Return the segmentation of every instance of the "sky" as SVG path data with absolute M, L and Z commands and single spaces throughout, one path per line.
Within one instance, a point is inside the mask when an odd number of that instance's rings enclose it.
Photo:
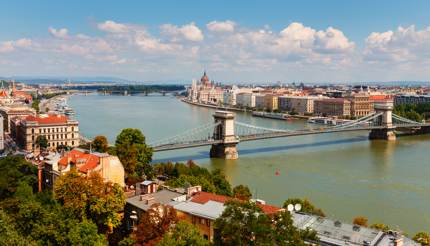
M 323 0 L 280 1 L 266 0 L 204 1 L 200 0 L 178 1 L 111 1 L 107 0 L 75 1 L 50 0 L 38 1 L 0 1 L 0 76 L 54 76 L 65 77 L 90 76 L 117 77 L 137 81 L 183 82 L 200 77 L 205 69 L 210 78 L 216 81 L 228 83 L 297 82 L 422 81 L 430 81 L 430 1 L 363 0 L 359 1 Z

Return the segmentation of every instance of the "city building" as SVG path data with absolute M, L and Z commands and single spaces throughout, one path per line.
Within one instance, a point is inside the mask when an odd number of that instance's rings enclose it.
M 292 111 L 296 112 L 301 115 L 314 113 L 314 100 L 322 99 L 321 97 L 311 96 L 279 96 L 278 99 L 278 105 L 280 110 L 283 111 L 288 111 L 288 112 Z
M 221 216 L 225 208 L 224 203 L 230 199 L 232 199 L 231 197 L 200 191 L 193 194 L 190 199 L 183 202 L 177 203 L 174 207 L 177 211 L 177 215 L 180 220 L 184 220 L 195 225 L 206 240 L 207 239 L 213 242 L 214 234 L 214 224 L 216 219 Z M 257 205 L 262 209 L 264 213 L 269 214 L 273 214 L 277 212 L 282 211 L 284 209 L 258 202 Z
M 251 92 L 241 92 L 236 95 L 236 106 L 243 107 L 252 108 L 256 107 L 255 102 L 255 94 Z
M 317 115 L 328 116 L 349 117 L 351 112 L 351 105 L 350 101 L 347 100 L 342 98 L 331 98 L 327 99 L 319 99 L 314 101 L 314 113 Z
M 396 95 L 394 98 L 394 103 L 395 105 L 412 104 L 421 104 L 430 103 L 430 95 L 417 95 L 404 94 L 400 95 Z
M 79 146 L 80 140 L 78 122 L 63 115 L 51 115 L 43 114 L 45 115 L 34 116 L 30 115 L 22 119 L 18 118 L 12 121 L 11 122 L 11 135 L 19 146 L 26 151 L 32 152 L 40 150 L 39 149 L 36 144 L 37 136 L 45 136 L 48 141 L 48 150 L 55 150 L 59 146 L 64 146 L 75 147 Z
M 10 128 L 10 123 L 12 119 L 16 120 L 17 119 L 22 119 L 28 116 L 34 116 L 36 115 L 36 111 L 28 106 L 24 104 L 9 104 L 11 105 L 6 105 L 0 106 L 0 115 L 2 115 L 3 119 L 3 128 L 6 133 L 10 133 L 11 129 Z
M 45 159 L 44 163 L 45 181 L 48 186 L 52 186 L 58 177 L 74 168 L 82 174 L 87 175 L 93 172 L 99 173 L 105 182 L 110 182 L 115 183 L 125 188 L 124 178 L 125 174 L 124 168 L 118 157 L 105 153 L 92 152 L 80 148 L 76 148 L 68 152 L 59 153 L 57 152 L 51 152 Z
M 360 92 L 359 93 L 355 93 L 350 95 L 346 97 L 351 103 L 350 107 L 351 111 L 350 115 L 353 117 L 359 118 L 370 114 L 374 111 L 373 107 L 373 103 L 370 99 L 370 97 L 368 93 Z
M 209 104 L 222 104 L 223 102 L 224 96 L 224 92 L 222 88 L 218 86 L 217 86 L 212 82 L 211 82 L 205 72 L 204 71 L 204 75 L 201 77 L 200 82 L 201 83 L 197 83 L 194 79 L 191 86 L 188 90 L 188 99 L 189 101 L 202 103 Z
M 264 97 L 264 108 L 267 110 L 273 111 L 278 109 L 278 96 L 274 94 L 266 94 Z
M 340 221 L 303 213 L 292 212 L 292 217 L 294 226 L 301 230 L 310 229 L 315 230 L 319 239 L 318 245 L 327 246 L 388 246 L 393 245 L 402 246 L 416 246 L 421 245 L 395 231 L 389 231 L 385 232 L 378 230 L 356 225 L 347 224 Z
M 265 94 L 256 94 L 255 97 L 255 108 L 259 110 L 264 110 L 266 106 Z

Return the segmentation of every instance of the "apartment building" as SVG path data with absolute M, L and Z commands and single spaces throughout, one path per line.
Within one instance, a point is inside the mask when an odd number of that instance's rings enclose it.
M 280 110 L 285 111 L 293 111 L 298 113 L 302 115 L 307 114 L 312 114 L 314 111 L 314 100 L 322 99 L 320 98 L 322 97 L 308 96 L 279 96 L 278 99 L 278 105 Z
M 79 146 L 79 132 L 78 121 L 70 119 L 64 115 L 55 115 L 50 115 L 28 116 L 23 119 L 17 119 L 11 122 L 11 135 L 22 149 L 32 152 L 38 150 L 36 143 L 37 136 L 45 136 L 48 141 L 48 150 L 55 150 L 58 146 L 62 145 L 71 147 L 75 147 Z
M 365 93 L 354 93 L 356 94 L 352 94 L 345 98 L 351 102 L 350 108 L 351 106 L 351 111 L 350 115 L 354 117 L 359 118 L 370 114 L 374 112 L 374 107 L 373 103 L 370 99 L 370 98 L 369 94 Z
M 330 98 L 328 99 L 323 99 L 315 100 L 314 103 L 314 113 L 318 115 L 328 116 L 349 117 L 351 114 L 351 105 L 350 101 L 347 100 L 342 98 Z
M 252 108 L 256 107 L 256 99 L 255 94 L 254 94 L 251 92 L 241 92 L 236 95 L 236 105 L 240 107 L 247 107 Z

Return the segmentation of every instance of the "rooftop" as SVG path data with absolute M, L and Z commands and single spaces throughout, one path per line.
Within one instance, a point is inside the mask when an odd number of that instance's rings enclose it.
M 366 243 L 370 246 L 389 245 L 390 235 L 381 231 L 364 227 L 349 224 L 313 215 L 301 213 L 292 213 L 293 217 L 294 225 L 300 229 L 304 229 L 309 228 L 315 230 L 317 233 L 322 245 L 363 245 Z M 404 237 L 404 245 L 419 245 L 408 238 Z
M 154 203 L 146 203 L 145 201 L 141 200 L 141 195 L 138 195 L 127 199 L 127 203 L 128 203 L 136 207 L 145 211 L 149 209 L 152 204 L 157 203 L 163 204 L 166 205 L 173 205 L 179 199 L 183 199 L 184 201 L 186 196 L 185 194 L 166 189 L 162 189 L 164 190 L 157 191 L 157 192 L 144 195 L 145 199 L 153 199 Z
M 49 115 L 45 115 L 33 116 L 31 115 L 26 117 L 25 120 L 27 122 L 36 122 L 41 125 L 59 124 L 63 124 L 68 122 L 68 117 L 64 115 L 60 115 L 50 114 Z

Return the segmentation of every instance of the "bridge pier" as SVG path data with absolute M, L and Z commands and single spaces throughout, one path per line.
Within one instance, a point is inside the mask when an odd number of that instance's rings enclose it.
M 396 136 L 394 132 L 395 128 L 395 126 L 393 126 L 392 119 L 393 101 L 387 101 L 385 102 L 375 103 L 374 108 L 377 114 L 378 113 L 382 113 L 381 120 L 382 118 L 381 125 L 382 126 L 386 128 L 376 129 L 372 129 L 369 135 L 369 139 L 374 140 L 378 139 L 391 141 L 396 140 Z
M 215 126 L 213 136 L 213 140 L 220 140 L 223 142 L 212 145 L 210 151 L 210 158 L 234 159 L 238 159 L 238 152 L 236 146 L 239 142 L 235 135 L 234 126 L 234 113 L 225 111 L 216 111 L 213 116 L 216 123 L 220 123 Z

